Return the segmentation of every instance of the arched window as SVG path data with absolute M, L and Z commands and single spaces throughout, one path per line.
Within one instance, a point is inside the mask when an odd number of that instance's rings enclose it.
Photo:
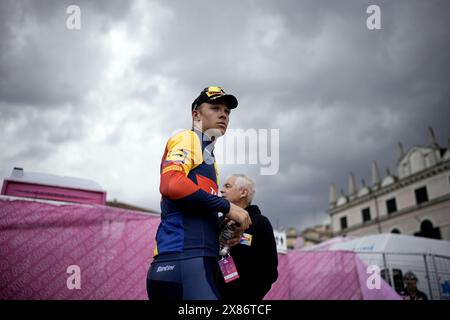
M 429 238 L 434 239 L 442 239 L 441 235 L 440 230 L 439 228 L 433 226 L 433 224 L 430 220 L 426 219 L 421 222 L 420 229 L 421 230 L 413 235 L 417 236 Z

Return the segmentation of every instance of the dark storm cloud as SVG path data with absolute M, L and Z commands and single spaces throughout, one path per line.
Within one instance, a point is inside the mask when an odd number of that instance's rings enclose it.
M 58 146 L 68 141 L 79 140 L 85 136 L 81 115 L 89 106 L 85 106 L 83 101 L 91 92 L 95 91 L 106 67 L 105 49 L 98 44 L 96 37 L 107 31 L 110 26 L 126 17 L 129 4 L 125 2 L 97 1 L 78 1 L 83 19 L 82 28 L 78 31 L 69 31 L 66 27 L 67 14 L 66 9 L 73 1 L 0 1 L 0 97 L 1 131 L 4 139 L 13 139 L 18 142 L 15 148 L 11 148 L 5 158 L 6 162 L 24 158 L 42 161 L 54 152 Z
M 81 119 L 75 115 L 78 113 L 70 107 L 61 108 L 57 111 L 42 112 L 37 108 L 28 106 L 20 108 L 11 108 L 2 114 L 0 121 L 0 133 L 4 139 L 11 144 L 5 146 L 9 149 L 3 155 L 5 162 L 25 159 L 40 162 L 51 156 L 60 146 L 69 141 L 75 141 L 83 139 L 88 132 L 83 131 L 84 127 Z
M 45 108 L 52 107 L 57 107 L 65 103 L 78 103 L 96 87 L 106 66 L 103 60 L 105 56 L 104 48 L 99 45 L 95 34 L 107 31 L 109 26 L 124 18 L 129 4 L 121 2 L 99 1 L 90 2 L 86 1 L 78 1 L 83 19 L 81 30 L 71 31 L 66 28 L 66 21 L 69 16 L 66 12 L 66 8 L 73 3 L 69 1 L 2 1 L 0 5 L 0 27 L 1 33 L 0 46 L 1 50 L 0 61 L 0 70 L 1 78 L 0 95 L 1 101 L 16 105 L 33 105 Z
M 323 1 L 319 3 L 311 1 L 287 1 L 282 4 L 270 2 L 262 3 L 240 2 L 241 10 L 233 10 L 234 3 L 216 6 L 215 15 L 208 14 L 210 8 L 200 1 L 170 3 L 176 19 L 176 27 L 162 28 L 160 36 L 163 40 L 160 57 L 152 55 L 141 63 L 151 71 L 173 77 L 181 87 L 192 87 L 192 92 L 197 92 L 199 87 L 211 83 L 220 82 L 238 95 L 242 106 L 259 108 L 258 122 L 272 120 L 265 116 L 277 105 L 277 110 L 302 109 L 317 105 L 326 108 L 387 108 L 396 113 L 413 112 L 420 106 L 429 105 L 440 98 L 440 104 L 447 85 L 442 79 L 448 79 L 448 47 L 445 40 L 448 33 L 446 14 L 442 8 L 449 5 L 442 1 L 427 6 L 420 2 L 400 1 L 394 3 L 381 2 L 383 30 L 370 32 L 365 25 L 367 3 L 356 1 Z

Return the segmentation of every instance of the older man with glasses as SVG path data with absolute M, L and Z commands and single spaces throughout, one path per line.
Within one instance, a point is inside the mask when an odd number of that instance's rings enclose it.
M 238 174 L 232 174 L 225 182 L 220 191 L 223 197 L 238 206 L 246 210 L 250 215 L 253 224 L 242 234 L 241 241 L 236 245 L 231 248 L 229 253 L 234 260 L 239 275 L 238 279 L 226 283 L 221 276 L 218 281 L 222 296 L 224 300 L 232 300 L 236 301 L 243 300 L 255 301 L 262 300 L 278 277 L 278 259 L 275 239 L 272 226 L 268 218 L 262 214 L 258 206 L 252 203 L 255 192 L 255 182 L 246 175 Z

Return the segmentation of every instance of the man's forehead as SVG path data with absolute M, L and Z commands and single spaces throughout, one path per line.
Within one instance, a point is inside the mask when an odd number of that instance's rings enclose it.
M 227 184 L 234 185 L 236 178 L 237 177 L 231 176 L 229 177 L 228 177 L 225 183 Z

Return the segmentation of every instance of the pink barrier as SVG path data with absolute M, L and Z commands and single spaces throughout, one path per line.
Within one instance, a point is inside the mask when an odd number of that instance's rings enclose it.
M 147 299 L 146 288 L 146 273 L 153 254 L 153 241 L 160 218 L 156 216 L 144 215 L 131 211 L 97 205 L 55 205 L 47 203 L 24 201 L 5 201 L 0 198 L 0 299 Z M 73 272 L 67 273 L 67 268 L 72 265 L 80 266 L 81 289 L 68 289 L 67 280 Z
M 265 298 L 267 300 L 277 300 L 281 299 L 300 300 L 400 300 L 399 295 L 381 278 L 379 289 L 369 289 L 367 285 L 367 280 L 372 273 L 367 273 L 367 266 L 355 253 L 348 251 L 321 251 L 317 252 L 294 250 L 285 255 L 279 255 L 279 277 Z
M 0 299 L 147 299 L 146 288 L 146 274 L 152 258 L 155 234 L 160 218 L 132 211 L 98 205 L 58 205 L 34 201 L 10 200 L 3 198 L 0 201 Z M 368 290 L 365 284 L 367 279 L 366 266 L 353 252 L 304 252 L 296 250 L 284 255 L 279 255 L 279 277 L 265 299 L 398 299 L 397 294 L 383 281 L 380 290 Z M 69 289 L 67 282 L 74 272 L 67 268 L 74 265 L 80 267 L 81 289 Z

